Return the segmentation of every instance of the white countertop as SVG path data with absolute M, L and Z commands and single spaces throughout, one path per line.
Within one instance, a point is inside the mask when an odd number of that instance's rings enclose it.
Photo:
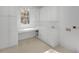
M 28 28 L 26 29 L 20 29 L 19 28 L 18 33 L 28 32 L 31 31 L 35 31 L 39 29 L 37 28 Z

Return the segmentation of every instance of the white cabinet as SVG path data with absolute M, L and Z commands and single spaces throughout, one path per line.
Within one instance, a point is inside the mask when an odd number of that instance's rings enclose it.
M 8 12 L 9 16 L 17 17 L 18 11 L 19 13 L 18 7 L 14 6 L 9 6 L 8 8 L 9 10 L 9 14 Z
M 53 47 L 57 45 L 58 45 L 58 38 L 59 40 L 58 31 L 59 30 L 58 23 L 59 25 L 57 18 L 57 14 L 56 16 L 57 8 L 55 7 L 43 7 L 45 8 L 41 8 L 40 15 L 40 21 L 39 34 L 39 38 L 45 42 Z M 56 10 L 56 11 L 55 11 L 55 10 Z
M 8 42 L 9 46 L 17 45 L 18 43 L 18 32 L 17 23 L 17 19 L 18 9 L 17 11 L 18 8 L 14 6 L 10 7 L 8 7 L 9 9 L 9 13 L 7 14 L 9 14 L 8 18 L 9 22 L 9 41 Z
M 8 16 L 8 6 L 3 6 L 5 7 L 1 6 L 0 7 L 0 16 Z
M 49 22 L 45 24 L 48 24 L 46 26 L 44 25 L 45 26 L 40 26 L 39 29 L 39 36 L 41 40 L 45 41 L 45 42 L 53 47 L 57 45 L 58 45 L 58 40 L 59 38 L 58 33 L 59 27 L 58 26 L 58 22 L 56 23 L 52 23 L 52 24 Z
M 18 36 L 17 23 L 17 17 L 9 17 L 9 41 L 8 41 L 10 46 L 12 46 L 18 44 Z
M 13 16 L 15 14 L 16 15 L 16 13 L 13 10 L 15 10 L 16 9 L 11 7 L 12 9 L 10 9 L 8 6 L 5 7 L 3 6 L 0 7 L 0 50 L 1 48 L 6 48 L 6 47 L 9 47 L 18 44 L 18 33 L 17 33 L 17 16 Z M 13 12 L 13 13 L 10 12 Z M 16 11 L 18 11 L 16 10 Z M 14 13 L 14 14 L 13 14 Z M 10 16 L 11 15 L 11 16 Z
M 0 17 L 0 48 L 3 48 L 8 46 L 8 17 Z

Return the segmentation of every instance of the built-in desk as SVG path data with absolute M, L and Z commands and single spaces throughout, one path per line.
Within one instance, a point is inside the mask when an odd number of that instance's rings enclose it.
M 19 29 L 18 32 L 18 36 L 19 40 L 25 39 L 36 36 L 38 31 L 38 28 L 28 28 L 26 29 Z

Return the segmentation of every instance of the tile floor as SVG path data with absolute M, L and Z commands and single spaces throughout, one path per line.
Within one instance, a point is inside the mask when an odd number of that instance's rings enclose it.
M 46 44 L 44 43 L 40 40 L 35 38 L 31 38 L 29 39 L 20 40 L 18 45 L 17 46 L 4 49 L 0 50 L 0 53 L 66 53 L 71 52 L 67 50 L 62 47 L 56 46 L 58 47 L 52 48 Z

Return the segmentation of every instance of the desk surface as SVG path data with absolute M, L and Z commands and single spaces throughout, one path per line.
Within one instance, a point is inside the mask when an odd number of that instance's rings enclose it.
M 18 33 L 28 32 L 31 31 L 35 31 L 39 29 L 37 28 L 28 28 L 26 29 L 20 29 L 19 28 Z

